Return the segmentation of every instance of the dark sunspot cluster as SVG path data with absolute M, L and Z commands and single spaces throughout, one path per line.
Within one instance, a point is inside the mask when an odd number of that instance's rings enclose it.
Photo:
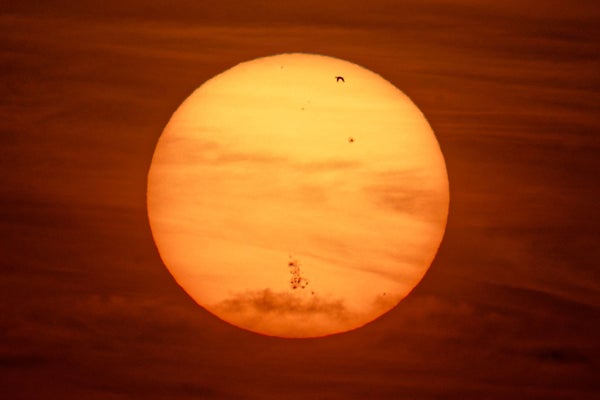
M 291 258 L 288 262 L 288 267 L 291 275 L 290 282 L 291 289 L 295 289 L 299 288 L 304 289 L 309 283 L 307 279 L 301 276 L 300 269 L 300 264 L 298 260 Z

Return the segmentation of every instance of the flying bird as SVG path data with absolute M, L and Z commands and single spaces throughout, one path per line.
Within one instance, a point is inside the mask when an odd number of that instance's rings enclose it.
M 344 78 L 341 76 L 336 76 L 335 79 L 336 77 L 336 82 L 343 81 L 341 82 L 345 82 Z
M 349 137 L 348 140 L 349 143 L 353 143 L 354 142 L 354 138 L 353 137 Z

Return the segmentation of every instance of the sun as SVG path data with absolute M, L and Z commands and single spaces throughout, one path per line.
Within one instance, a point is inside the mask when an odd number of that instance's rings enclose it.
M 148 175 L 147 203 L 150 226 L 161 258 L 178 283 L 197 303 L 221 319 L 241 328 L 267 335 L 286 337 L 316 337 L 352 330 L 370 322 L 397 305 L 422 279 L 437 252 L 445 230 L 449 201 L 448 181 L 444 160 L 434 133 L 420 110 L 406 95 L 380 76 L 353 63 L 326 56 L 294 53 L 264 57 L 239 64 L 200 85 L 176 110 L 159 139 Z

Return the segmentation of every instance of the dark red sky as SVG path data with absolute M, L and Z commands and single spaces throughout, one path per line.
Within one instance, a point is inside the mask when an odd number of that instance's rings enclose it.
M 595 1 L 320 1 L 276 2 L 164 1 L 69 1 L 48 2 L 10 1 L 1 6 L 0 165 L 0 391 L 9 399 L 189 399 L 441 399 L 592 399 L 600 394 L 600 323 L 599 190 L 600 153 L 600 8 Z M 171 113 L 194 88 L 223 70 L 248 59 L 290 51 L 321 53 L 352 61 L 376 71 L 407 93 L 428 117 L 446 158 L 451 188 L 449 224 L 438 257 L 419 287 L 391 313 L 357 331 L 314 340 L 282 340 L 245 332 L 216 319 L 195 304 L 172 279 L 159 258 L 150 233 L 145 208 L 146 177 L 154 146 Z

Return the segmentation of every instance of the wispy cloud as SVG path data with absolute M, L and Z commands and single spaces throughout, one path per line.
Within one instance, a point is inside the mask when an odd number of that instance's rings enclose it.
M 373 178 L 372 183 L 364 188 L 365 194 L 377 204 L 394 211 L 408 214 L 429 221 L 437 222 L 442 221 L 445 217 L 447 212 L 446 207 L 446 198 L 444 193 L 445 187 L 438 188 L 434 187 L 436 182 L 428 182 L 422 171 L 390 171 L 388 172 L 379 174 Z
M 225 313 L 241 313 L 274 314 L 282 316 L 288 316 L 301 317 L 310 315 L 321 314 L 337 320 L 348 320 L 352 315 L 341 300 L 337 300 L 325 299 L 315 295 L 308 297 L 302 296 L 298 296 L 293 293 L 283 292 L 274 292 L 269 289 L 265 289 L 260 291 L 256 291 L 238 294 L 224 300 L 216 305 L 216 309 Z

